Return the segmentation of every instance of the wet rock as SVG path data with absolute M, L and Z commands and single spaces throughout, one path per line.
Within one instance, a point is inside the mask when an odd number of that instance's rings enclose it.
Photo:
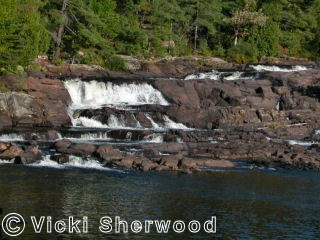
M 54 146 L 57 151 L 61 151 L 62 149 L 66 149 L 70 147 L 72 143 L 71 142 L 71 141 L 67 139 L 62 139 L 64 140 L 60 140 L 56 142 L 55 142 Z
M 186 144 L 180 143 L 163 143 L 159 144 L 152 144 L 142 145 L 141 148 L 145 150 L 146 149 L 153 149 L 163 153 L 179 153 L 183 151 L 188 151 L 188 147 Z
M 39 104 L 33 96 L 27 94 L 21 93 L 10 92 L 6 94 L 7 99 L 7 103 L 10 109 L 13 123 L 16 126 L 31 126 L 40 125 L 42 122 L 42 113 L 41 108 Z
M 69 155 L 63 154 L 59 155 L 55 154 L 57 155 L 54 155 L 50 158 L 54 161 L 55 161 L 60 164 L 64 164 L 69 162 L 70 160 L 70 159 Z
M 61 151 L 60 149 L 60 152 L 65 153 L 81 156 L 88 156 L 92 154 L 96 150 L 96 146 L 95 146 L 91 144 L 84 143 L 80 143 L 78 144 L 72 145 L 67 149 Z
M 2 153 L 0 155 L 0 159 L 3 159 L 10 160 L 22 154 L 23 152 L 24 154 L 24 150 L 20 147 L 14 144 L 10 144 L 12 145 L 6 150 Z
M 36 155 L 33 151 L 26 151 L 19 156 L 15 157 L 15 164 L 31 164 L 36 162 L 42 159 L 42 155 L 38 152 Z
M 167 166 L 168 168 L 173 170 L 177 170 L 179 165 L 181 165 L 180 161 L 184 158 L 183 157 L 182 155 L 173 155 L 171 156 L 166 156 L 161 158 L 161 163 L 163 166 Z
M 65 88 L 62 81 L 55 79 L 44 78 L 32 77 L 28 77 L 25 81 L 26 86 L 25 87 L 27 93 L 33 97 L 40 107 L 40 121 L 38 125 L 45 126 L 58 126 L 56 127 L 65 126 L 72 126 L 71 121 L 67 111 L 67 106 L 71 103 L 71 99 L 69 93 Z
M 215 160 L 209 159 L 207 160 L 203 160 L 203 164 L 205 167 L 212 168 L 233 168 L 239 166 L 231 161 L 225 160 Z
M 172 170 L 169 166 L 159 165 L 154 169 L 157 171 L 167 171 Z
M 183 158 L 181 162 L 180 167 L 182 169 L 198 169 L 198 164 L 196 160 L 191 158 Z
M 136 157 L 132 155 L 127 154 L 123 159 L 120 160 L 122 161 L 117 162 L 113 162 L 118 166 L 119 166 L 130 169 L 131 167 L 132 169 L 133 164 L 136 159 Z
M 107 161 L 117 161 L 122 159 L 123 157 L 122 153 L 117 149 L 113 149 L 112 146 L 108 145 L 101 145 L 103 146 L 99 146 L 97 150 L 95 151 L 95 155 L 99 156 L 98 157 Z
M 58 132 L 55 130 L 48 130 L 46 133 L 46 139 L 51 140 L 56 140 L 60 138 L 59 132 Z
M 10 144 L 6 143 L 0 142 L 0 151 L 2 152 L 6 150 L 10 147 Z
M 145 171 L 150 171 L 156 169 L 158 165 L 158 164 L 148 159 L 144 159 L 141 164 L 141 170 L 147 172 Z

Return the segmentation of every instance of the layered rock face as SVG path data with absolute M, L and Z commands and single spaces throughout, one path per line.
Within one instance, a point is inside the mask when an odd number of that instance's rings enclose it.
M 39 161 L 43 156 L 38 149 L 44 152 L 49 151 L 50 159 L 60 164 L 67 164 L 72 156 L 97 159 L 103 166 L 130 168 L 146 171 L 151 170 L 170 170 L 184 172 L 200 171 L 204 169 L 221 168 L 237 168 L 244 164 L 277 168 L 315 170 L 320 169 L 320 130 L 319 118 L 320 112 L 320 70 L 316 68 L 288 71 L 274 66 L 275 70 L 257 71 L 262 67 L 236 66 L 214 60 L 212 64 L 228 70 L 213 71 L 212 66 L 204 65 L 189 59 L 178 59 L 170 64 L 166 61 L 141 64 L 141 70 L 133 74 L 110 72 L 95 68 L 77 67 L 73 66 L 63 67 L 48 66 L 48 72 L 31 73 L 23 78 L 24 88 L 18 92 L 20 80 L 12 75 L 0 80 L 5 85 L 17 91 L 0 93 L 0 127 L 6 132 L 23 128 L 24 140 L 32 141 L 22 147 L 14 143 L 3 143 L 0 153 L 3 159 L 15 159 L 16 163 L 30 164 Z M 48 141 L 45 148 L 33 141 Z M 209 70 L 209 72 L 193 74 L 192 70 L 197 71 Z M 65 76 L 80 79 L 68 81 Z M 185 76 L 190 73 L 194 75 Z
M 185 124 L 189 127 L 196 128 L 204 128 L 209 129 L 213 128 L 236 127 L 265 127 L 269 124 L 277 124 L 277 126 L 300 123 L 318 124 L 316 114 L 319 110 L 320 70 L 311 70 L 309 71 L 282 73 L 264 73 L 255 79 L 249 80 L 241 80 L 229 81 L 225 80 L 217 81 L 208 80 L 172 81 L 164 81 L 158 80 L 153 83 L 154 87 L 163 93 L 163 94 L 169 102 L 174 103 L 166 112 L 172 119 Z
M 0 125 L 2 128 L 17 127 L 52 127 L 71 126 L 70 118 L 68 115 L 67 108 L 71 101 L 69 94 L 61 81 L 57 79 L 39 78 L 24 76 L 21 80 L 16 76 L 10 76 L 2 78 L 0 82 L 5 84 L 14 90 L 18 90 L 16 84 L 18 81 L 23 81 L 23 89 L 18 92 L 13 91 L 13 92 L 0 93 Z

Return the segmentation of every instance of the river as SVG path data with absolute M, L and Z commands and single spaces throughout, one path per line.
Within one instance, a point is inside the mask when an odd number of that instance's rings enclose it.
M 11 212 L 19 213 L 26 218 L 26 230 L 18 239 L 310 239 L 319 239 L 320 199 L 320 177 L 315 173 L 309 172 L 277 171 L 253 169 L 220 171 L 190 175 L 170 173 L 144 173 L 133 171 L 121 171 L 114 169 L 99 170 L 80 168 L 56 168 L 7 165 L 3 163 L 0 167 L 0 202 L 5 214 Z M 130 223 L 134 220 L 159 219 L 182 220 L 188 222 L 194 219 L 203 222 L 215 215 L 217 219 L 216 234 L 209 234 L 203 231 L 195 234 L 185 232 L 180 234 L 171 231 L 167 234 L 159 234 L 152 228 L 149 234 L 144 233 L 136 234 L 130 232 L 126 234 L 104 234 L 99 231 L 100 219 L 105 216 L 113 217 L 118 216 Z M 44 228 L 42 234 L 35 234 L 29 216 L 52 216 L 53 221 L 73 216 L 80 219 L 84 216 L 88 217 L 89 226 L 88 233 L 76 234 L 62 234 L 54 233 L 48 234 Z

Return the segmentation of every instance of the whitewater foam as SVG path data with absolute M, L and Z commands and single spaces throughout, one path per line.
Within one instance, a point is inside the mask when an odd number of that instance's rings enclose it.
M 7 164 L 13 164 L 14 163 L 14 159 L 10 160 L 8 160 L 0 159 L 0 165 Z
M 213 72 L 201 73 L 188 75 L 184 80 L 187 80 L 204 79 L 219 80 L 220 78 L 221 73 L 217 71 L 213 71 L 215 70 L 211 71 Z
M 109 126 L 104 124 L 97 120 L 85 117 L 80 117 L 78 118 L 73 120 L 73 125 L 76 126 L 80 126 L 90 128 L 108 128 Z
M 223 78 L 223 80 L 231 81 L 242 80 L 250 80 L 254 79 L 254 76 L 245 77 L 244 74 L 244 72 L 235 72 L 233 73 L 229 76 Z
M 291 69 L 287 68 L 282 68 L 277 66 L 273 66 L 257 65 L 250 65 L 250 67 L 259 72 L 289 72 L 304 71 L 308 70 L 308 68 L 304 66 L 292 66 L 292 68 Z
M 64 83 L 70 95 L 73 102 L 71 106 L 72 109 L 99 108 L 105 105 L 131 105 L 152 104 L 169 105 L 160 92 L 147 83 L 140 84 L 136 84 L 132 83 L 130 84 L 124 83 L 120 85 L 117 85 L 110 82 L 105 83 L 96 81 L 84 82 L 78 79 L 73 80 L 69 80 Z
M 0 141 L 6 142 L 17 141 L 23 141 L 25 140 L 23 136 L 15 133 L 8 133 L 10 134 L 6 134 L 0 135 Z
M 163 119 L 165 122 L 165 127 L 171 129 L 191 129 L 185 126 L 185 125 L 181 123 L 177 123 L 171 120 L 168 116 L 164 115 L 163 118 Z
M 155 129 L 162 130 L 163 129 L 159 124 L 155 123 L 151 116 L 149 114 L 145 114 L 145 115 L 151 123 L 153 128 Z
M 319 144 L 319 142 L 310 142 L 306 141 L 294 140 L 288 140 L 288 143 L 291 145 L 298 145 L 308 147 L 314 144 Z
M 146 135 L 143 139 L 144 142 L 153 143 L 163 143 L 163 135 L 161 134 L 160 134 L 155 133 L 151 134 L 147 136 Z
M 50 155 L 45 155 L 42 160 L 36 163 L 30 164 L 29 165 L 29 166 L 38 167 L 46 167 L 62 169 L 67 168 L 79 168 L 94 169 L 104 171 L 112 171 L 123 172 L 123 171 L 115 169 L 108 168 L 103 166 L 99 161 L 90 158 L 86 159 L 83 159 L 83 158 L 71 155 L 69 157 L 70 161 L 67 163 L 63 164 L 59 164 L 56 162 L 50 159 Z

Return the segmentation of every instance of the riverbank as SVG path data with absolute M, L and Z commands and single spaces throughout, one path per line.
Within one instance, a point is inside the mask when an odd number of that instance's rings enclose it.
M 4 93 L 0 94 L 1 103 L 0 120 L 2 142 L 0 152 L 0 158 L 16 163 L 29 164 L 49 160 L 51 164 L 65 164 L 71 161 L 69 156 L 79 156 L 85 161 L 93 159 L 103 166 L 135 169 L 145 171 L 155 170 L 162 171 L 172 170 L 187 173 L 229 168 L 240 168 L 247 164 L 275 168 L 312 170 L 320 170 L 319 147 L 319 121 L 320 71 L 315 62 L 288 61 L 276 62 L 270 60 L 266 65 L 254 66 L 232 64 L 216 58 L 177 58 L 172 60 L 164 60 L 142 63 L 132 73 L 107 71 L 99 68 L 80 65 L 68 65 L 56 66 L 42 61 L 41 71 L 30 72 L 23 75 L 10 75 L 1 77 L 0 85 Z M 278 66 L 271 66 L 274 62 Z

